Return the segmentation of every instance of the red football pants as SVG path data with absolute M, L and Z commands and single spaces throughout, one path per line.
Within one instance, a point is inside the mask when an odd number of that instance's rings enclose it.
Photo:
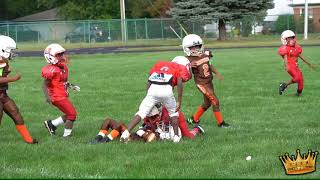
M 194 134 L 192 134 L 189 130 L 185 120 L 184 114 L 181 112 L 179 112 L 179 117 L 178 121 L 179 123 L 179 127 L 181 131 L 182 136 L 185 137 L 192 139 L 194 138 Z
M 292 78 L 292 80 L 293 82 L 298 84 L 298 88 L 297 91 L 302 92 L 304 85 L 304 81 L 303 76 L 301 70 L 297 67 L 288 67 L 287 73 L 288 72 Z
M 55 101 L 51 103 L 58 108 L 58 109 L 64 113 L 67 120 L 75 121 L 77 116 L 77 114 L 76 110 L 73 105 L 69 100 L 68 98 L 58 101 Z

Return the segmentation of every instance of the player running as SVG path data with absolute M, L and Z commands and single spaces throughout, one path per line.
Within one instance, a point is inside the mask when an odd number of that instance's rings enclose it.
M 0 125 L 2 120 L 3 112 L 4 112 L 12 119 L 15 124 L 17 130 L 20 134 L 26 143 L 33 144 L 35 144 L 39 142 L 37 140 L 32 138 L 28 131 L 26 127 L 22 116 L 20 113 L 18 108 L 13 100 L 9 97 L 7 93 L 9 84 L 10 83 L 17 81 L 21 79 L 21 75 L 22 74 L 18 73 L 14 76 L 8 76 L 11 71 L 10 72 L 9 64 L 9 60 L 12 59 L 12 54 L 14 53 L 11 51 L 16 49 L 16 42 L 11 38 L 7 36 L 0 35 Z
M 203 105 L 199 106 L 197 110 L 192 117 L 188 119 L 188 123 L 200 123 L 200 118 L 207 109 L 212 105 L 213 111 L 213 115 L 215 116 L 218 126 L 224 128 L 229 127 L 229 124 L 224 121 L 220 109 L 220 104 L 218 99 L 214 91 L 213 84 L 212 79 L 213 81 L 213 72 L 219 81 L 223 79 L 216 69 L 212 64 L 211 58 L 213 57 L 211 51 L 204 51 L 203 41 L 198 35 L 192 34 L 188 34 L 190 35 L 185 36 L 182 43 L 183 49 L 189 61 L 191 62 L 192 72 L 194 75 L 195 84 L 199 90 L 203 95 L 204 100 Z
M 139 110 L 129 124 L 128 127 L 129 132 L 143 119 L 144 119 L 151 110 L 155 104 L 160 103 L 167 108 L 170 117 L 170 121 L 173 128 L 174 132 L 173 142 L 179 142 L 181 137 L 178 136 L 178 112 L 181 106 L 182 99 L 183 85 L 182 83 L 187 81 L 191 78 L 190 67 L 190 63 L 187 58 L 181 56 L 177 56 L 172 62 L 168 62 L 160 61 L 155 64 L 150 71 L 149 76 L 147 87 L 148 91 L 146 96 L 139 106 Z M 173 92 L 173 88 L 177 85 L 178 97 L 178 102 L 176 102 Z M 122 134 L 121 138 L 126 141 L 129 137 L 129 136 Z
M 68 82 L 68 66 L 69 58 L 65 50 L 61 45 L 57 44 L 49 44 L 44 51 L 44 56 L 48 64 L 42 68 L 42 76 L 44 79 L 43 89 L 46 99 L 48 103 L 53 105 L 65 114 L 53 120 L 45 121 L 44 124 L 48 131 L 50 135 L 54 135 L 56 130 L 59 125 L 65 124 L 65 127 L 63 137 L 68 137 L 72 134 L 73 124 L 77 117 L 77 113 L 75 108 L 68 98 L 68 88 L 76 91 L 80 91 L 80 87 L 72 84 Z
M 286 88 L 290 85 L 296 83 L 298 84 L 296 95 L 300 96 L 303 90 L 304 86 L 304 81 L 302 73 L 299 67 L 298 66 L 298 58 L 301 58 L 311 69 L 315 69 L 315 65 L 312 64 L 305 59 L 302 55 L 302 48 L 297 43 L 295 35 L 291 30 L 285 30 L 281 35 L 281 41 L 283 45 L 278 49 L 278 54 L 282 57 L 284 61 L 284 65 L 285 69 L 291 77 L 291 79 L 286 82 L 284 82 L 280 83 L 279 90 L 279 95 L 282 95 Z

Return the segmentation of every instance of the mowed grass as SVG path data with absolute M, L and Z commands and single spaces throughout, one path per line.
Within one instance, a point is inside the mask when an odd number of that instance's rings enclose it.
M 158 53 L 90 55 L 73 56 L 70 66 L 70 72 L 69 81 L 81 85 L 81 93 L 71 93 L 70 98 L 78 112 L 78 119 L 74 127 L 74 136 L 68 139 L 62 139 L 63 127 L 59 127 L 56 137 L 50 137 L 43 125 L 44 120 L 56 118 L 60 115 L 59 111 L 46 103 L 41 88 L 41 67 L 45 65 L 44 58 L 19 58 L 11 64 L 13 74 L 17 71 L 21 71 L 23 78 L 19 81 L 11 84 L 9 94 L 17 103 L 32 135 L 41 142 L 37 145 L 29 145 L 24 143 L 16 131 L 11 119 L 4 115 L 0 129 L 0 178 L 7 178 L 191 178 L 320 178 L 320 171 L 300 176 L 287 176 L 278 157 L 284 153 L 295 154 L 295 150 L 299 149 L 305 154 L 308 149 L 320 151 L 319 111 L 320 89 L 319 70 L 311 72 L 305 64 L 299 63 L 305 77 L 305 89 L 301 97 L 295 97 L 296 85 L 290 86 L 283 97 L 278 95 L 278 88 L 279 82 L 290 79 L 284 70 L 282 60 L 277 54 L 277 48 L 244 49 L 220 50 L 214 51 L 215 66 L 224 78 L 223 81 L 214 80 L 216 94 L 220 99 L 222 112 L 226 122 L 230 123 L 232 127 L 228 129 L 218 128 L 210 108 L 203 116 L 201 122 L 206 131 L 204 135 L 197 137 L 193 140 L 183 139 L 178 145 L 171 142 L 156 142 L 148 144 L 140 142 L 132 142 L 124 145 L 117 140 L 107 144 L 91 145 L 87 142 L 94 138 L 103 120 L 108 116 L 127 124 L 136 112 L 140 103 L 146 94 L 145 88 L 148 71 L 158 59 L 168 60 L 177 55 L 183 55 L 182 52 Z M 202 102 L 202 97 L 192 80 L 185 84 L 182 109 L 186 117 L 190 116 Z M 313 63 L 320 66 L 319 60 L 320 54 L 319 47 L 304 48 L 304 55 Z M 253 156 L 251 162 L 244 159 L 249 155 Z

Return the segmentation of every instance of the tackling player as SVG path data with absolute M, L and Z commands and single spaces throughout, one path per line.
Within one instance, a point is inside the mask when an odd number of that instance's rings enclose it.
M 18 108 L 13 100 L 8 96 L 7 92 L 9 84 L 10 83 L 17 81 L 21 79 L 21 75 L 22 74 L 18 73 L 14 76 L 8 76 L 11 71 L 10 70 L 9 65 L 9 61 L 12 57 L 13 52 L 11 51 L 15 49 L 16 49 L 16 42 L 11 38 L 7 36 L 0 35 L 0 125 L 2 120 L 3 112 L 4 112 L 12 119 L 15 124 L 17 130 L 20 134 L 26 143 L 33 144 L 39 143 L 38 142 L 38 141 L 30 136 L 29 132 L 26 127 L 24 123 L 23 117 L 21 115 Z
M 218 80 L 222 80 L 222 78 L 210 60 L 212 57 L 212 53 L 209 51 L 204 51 L 203 41 L 198 35 L 192 34 L 188 34 L 190 35 L 185 36 L 182 43 L 183 49 L 186 54 L 189 61 L 191 62 L 192 72 L 194 75 L 195 84 L 199 90 L 203 95 L 204 100 L 203 105 L 199 106 L 197 110 L 192 117 L 188 119 L 188 123 L 199 123 L 199 120 L 203 113 L 212 105 L 213 111 L 213 115 L 215 116 L 218 126 L 224 128 L 230 125 L 224 121 L 220 110 L 220 106 L 219 101 L 214 91 L 213 84 L 212 79 L 213 81 L 213 73 L 215 74 Z
M 45 121 L 44 124 L 50 135 L 54 135 L 56 130 L 59 125 L 65 124 L 65 127 L 63 137 L 67 137 L 71 135 L 73 127 L 73 124 L 77 117 L 77 113 L 75 108 L 68 98 L 68 88 L 76 91 L 80 91 L 80 87 L 72 84 L 68 82 L 68 66 L 69 58 L 65 50 L 61 45 L 57 44 L 49 44 L 44 51 L 44 56 L 48 64 L 42 68 L 42 77 L 44 78 L 43 89 L 46 99 L 48 103 L 53 105 L 65 114 L 53 120 Z
M 151 69 L 149 75 L 147 87 L 148 92 L 146 96 L 139 106 L 139 110 L 128 125 L 129 132 L 149 113 L 155 104 L 160 103 L 167 108 L 170 118 L 171 124 L 173 128 L 174 132 L 173 142 L 179 142 L 180 138 L 178 135 L 178 112 L 181 106 L 183 87 L 182 83 L 187 81 L 191 78 L 190 67 L 189 69 L 190 63 L 184 56 L 180 56 L 175 58 L 172 62 L 158 61 Z M 176 102 L 173 92 L 173 88 L 177 85 L 178 97 L 178 102 Z M 130 137 L 122 133 L 121 139 L 126 140 Z
M 315 65 L 312 64 L 307 61 L 302 55 L 302 48 L 297 44 L 295 34 L 290 30 L 285 30 L 281 35 L 281 41 L 283 45 L 282 45 L 278 50 L 279 55 L 283 58 L 284 62 L 285 69 L 292 78 L 286 82 L 280 83 L 279 90 L 279 95 L 282 95 L 285 89 L 290 85 L 296 83 L 298 84 L 296 96 L 300 96 L 303 90 L 304 86 L 304 81 L 302 73 L 299 67 L 298 66 L 298 58 L 301 58 L 311 69 L 315 69 Z

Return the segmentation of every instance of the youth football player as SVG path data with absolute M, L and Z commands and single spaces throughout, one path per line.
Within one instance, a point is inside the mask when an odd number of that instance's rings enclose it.
M 20 134 L 26 143 L 33 144 L 35 144 L 39 142 L 37 140 L 32 138 L 27 129 L 22 116 L 20 113 L 18 108 L 15 103 L 9 96 L 7 92 L 8 90 L 9 83 L 11 83 L 17 81 L 21 79 L 21 75 L 22 74 L 18 73 L 14 76 L 9 76 L 10 72 L 11 72 L 9 66 L 9 60 L 12 58 L 13 50 L 16 49 L 16 42 L 11 38 L 7 36 L 0 35 L 0 125 L 1 123 L 2 117 L 4 112 L 12 119 L 15 124 L 17 130 Z
M 117 138 L 120 134 L 125 133 L 129 133 L 125 125 L 124 124 L 110 118 L 106 118 L 101 127 L 97 135 L 93 141 L 92 140 L 93 145 L 95 143 L 100 143 L 109 142 Z
M 44 51 L 44 56 L 48 64 L 42 68 L 42 77 L 44 78 L 43 89 L 47 102 L 51 104 L 60 110 L 64 115 L 52 120 L 45 121 L 44 124 L 50 135 L 54 135 L 56 130 L 59 125 L 65 125 L 63 137 L 68 137 L 72 134 L 73 124 L 77 117 L 77 112 L 75 108 L 71 102 L 68 98 L 68 88 L 76 91 L 80 91 L 80 87 L 72 84 L 68 82 L 68 66 L 69 58 L 65 50 L 61 45 L 57 44 L 49 44 Z
M 212 83 L 213 77 L 213 72 L 219 81 L 223 79 L 216 69 L 212 64 L 212 61 L 209 59 L 212 58 L 212 53 L 209 51 L 204 51 L 203 41 L 198 35 L 192 34 L 188 34 L 190 35 L 185 36 L 182 43 L 183 49 L 189 61 L 191 62 L 192 72 L 194 75 L 194 80 L 196 85 L 198 89 L 203 95 L 204 100 L 203 104 L 199 106 L 197 110 L 192 117 L 188 119 L 188 123 L 200 123 L 200 118 L 207 109 L 212 106 L 213 110 L 213 114 L 216 119 L 218 127 L 224 128 L 229 127 L 229 124 L 225 122 L 222 116 L 220 109 L 220 104 L 218 99 L 214 91 L 213 82 Z
M 181 106 L 183 87 L 182 83 L 188 81 L 191 77 L 189 69 L 190 64 L 188 60 L 182 56 L 172 60 L 175 62 L 170 62 L 160 61 L 155 64 L 151 69 L 149 75 L 147 87 L 148 91 L 146 96 L 139 106 L 139 110 L 128 125 L 129 132 L 143 119 L 144 119 L 151 110 L 155 104 L 160 103 L 167 108 L 170 118 L 171 124 L 173 128 L 174 132 L 173 142 L 179 142 L 180 138 L 178 135 L 178 112 Z M 173 92 L 173 88 L 177 85 L 178 97 L 178 102 L 176 102 Z M 125 140 L 129 138 L 129 136 L 125 134 L 122 134 L 121 139 Z
M 290 85 L 296 83 L 298 84 L 296 95 L 300 96 L 303 90 L 304 86 L 304 81 L 302 73 L 299 67 L 298 66 L 298 58 L 302 59 L 302 61 L 308 65 L 311 69 L 315 69 L 315 65 L 312 64 L 306 60 L 302 54 L 302 50 L 301 46 L 298 45 L 296 40 L 295 33 L 290 30 L 285 30 L 281 35 L 281 41 L 283 45 L 278 49 L 278 51 L 279 55 L 283 58 L 284 62 L 285 69 L 291 77 L 291 79 L 286 82 L 284 82 L 280 83 L 279 90 L 279 95 L 282 95 L 286 88 Z

